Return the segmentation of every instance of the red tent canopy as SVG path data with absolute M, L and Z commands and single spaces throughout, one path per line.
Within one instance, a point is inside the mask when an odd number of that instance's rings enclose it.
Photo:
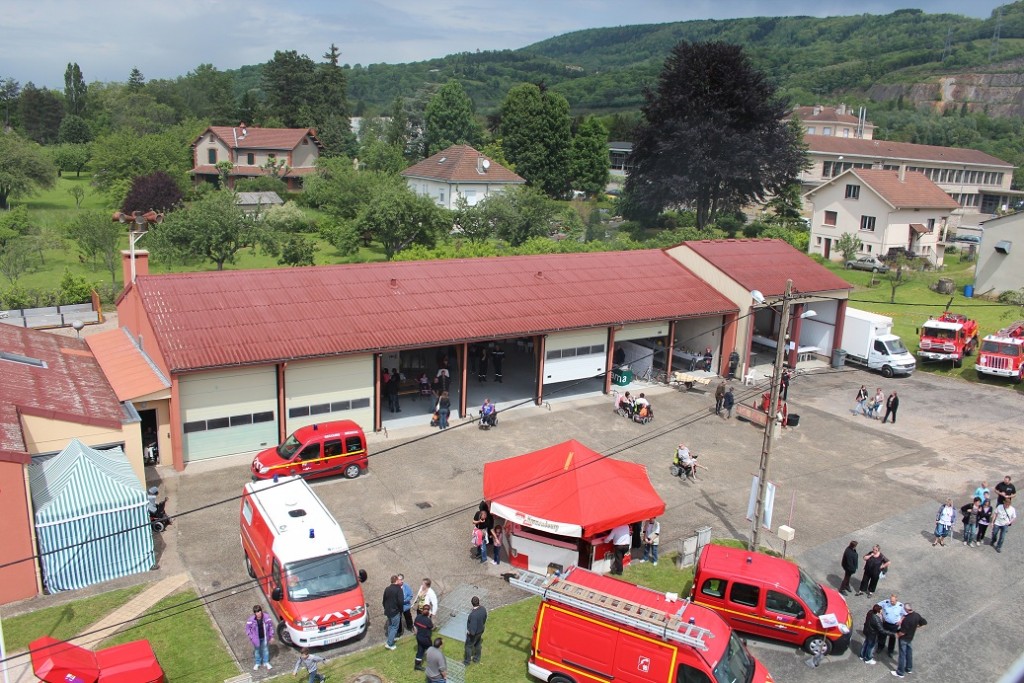
M 593 451 L 573 439 L 563 443 L 524 455 L 484 464 L 484 498 L 490 502 L 492 513 L 521 525 L 564 536 L 589 538 L 621 524 L 632 523 L 664 513 L 665 505 L 651 484 L 644 466 L 612 459 Z
M 35 676 L 49 683 L 158 683 L 165 680 L 162 670 L 148 641 L 144 640 L 130 642 L 94 652 L 78 646 L 49 637 L 43 637 L 31 642 L 29 648 Z

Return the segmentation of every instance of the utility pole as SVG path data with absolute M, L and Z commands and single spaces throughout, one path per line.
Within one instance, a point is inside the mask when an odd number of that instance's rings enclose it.
M 787 280 L 783 299 L 780 325 L 776 349 L 776 355 L 771 383 L 768 417 L 764 430 L 763 445 L 759 468 L 757 497 L 755 504 L 753 529 L 751 535 L 750 550 L 757 551 L 759 544 L 759 537 L 764 518 L 767 491 L 769 463 L 774 437 L 784 360 L 788 346 L 788 332 L 793 284 L 791 280 Z

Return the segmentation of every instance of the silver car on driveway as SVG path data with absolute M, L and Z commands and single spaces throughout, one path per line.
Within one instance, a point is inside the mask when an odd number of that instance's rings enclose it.
M 853 269 L 876 272 L 883 273 L 888 272 L 889 266 L 874 256 L 866 256 L 853 260 L 849 260 L 845 262 L 846 269 Z

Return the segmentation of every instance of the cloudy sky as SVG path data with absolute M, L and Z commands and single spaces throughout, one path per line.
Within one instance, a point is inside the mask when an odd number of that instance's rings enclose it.
M 243 0 L 231 2 L 215 0 L 0 0 L 0 77 L 62 89 L 66 63 L 78 62 L 87 81 L 125 81 L 132 67 L 137 66 L 147 78 L 173 78 L 207 62 L 222 70 L 267 61 L 276 50 L 294 49 L 318 60 L 332 42 L 341 47 L 343 64 L 400 63 L 438 57 L 457 52 L 521 47 L 560 34 L 587 28 L 714 18 L 789 15 L 830 16 L 855 13 L 887 14 L 897 7 L 917 7 L 932 13 L 946 12 L 985 18 L 1001 3 L 994 0 L 863 0 L 854 4 L 837 0 L 513 0 L 418 0 Z

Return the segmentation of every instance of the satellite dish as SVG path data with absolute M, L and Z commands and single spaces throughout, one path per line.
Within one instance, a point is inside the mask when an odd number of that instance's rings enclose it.
M 482 166 L 485 170 L 490 168 L 490 161 L 486 159 L 485 158 L 482 162 Z

